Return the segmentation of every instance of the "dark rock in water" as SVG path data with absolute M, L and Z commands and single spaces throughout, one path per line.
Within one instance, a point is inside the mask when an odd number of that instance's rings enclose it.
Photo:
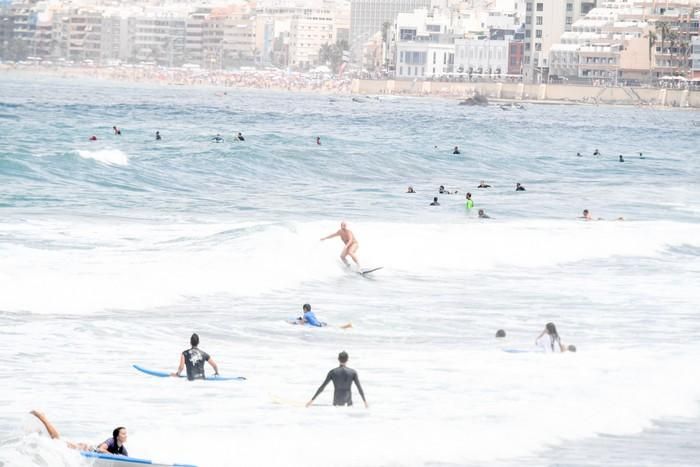
M 460 102 L 459 105 L 479 106 L 483 106 L 488 105 L 488 100 L 485 95 L 475 94 L 474 96 L 466 99 Z

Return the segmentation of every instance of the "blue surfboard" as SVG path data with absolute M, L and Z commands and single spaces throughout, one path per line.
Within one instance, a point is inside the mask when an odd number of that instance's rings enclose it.
M 131 365 L 139 371 L 152 376 L 161 377 L 171 377 L 170 373 L 166 372 L 156 371 L 147 369 L 135 364 Z M 204 378 L 208 381 L 219 381 L 242 380 L 246 380 L 246 378 L 241 376 L 231 377 L 226 377 L 218 375 L 211 375 Z M 186 378 L 186 375 L 180 375 L 180 378 Z
M 108 454 L 90 451 L 80 451 L 81 456 L 93 459 L 95 467 L 110 467 L 138 465 L 150 465 L 164 467 L 196 467 L 195 465 L 189 464 L 175 464 L 154 462 L 150 460 L 118 455 Z

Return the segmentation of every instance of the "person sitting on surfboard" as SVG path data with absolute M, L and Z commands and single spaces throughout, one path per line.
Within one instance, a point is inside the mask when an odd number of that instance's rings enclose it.
M 84 451 L 92 451 L 117 455 L 128 456 L 128 452 L 125 446 L 127 439 L 127 431 L 125 427 L 118 427 L 113 430 L 112 437 L 106 440 L 95 448 L 85 443 L 76 443 L 65 441 L 68 448 Z M 43 424 L 51 439 L 60 439 L 60 434 L 53 424 L 47 418 L 42 412 L 32 410 L 30 413 L 36 417 Z
M 305 406 L 310 407 L 319 394 L 324 390 L 328 383 L 332 381 L 334 386 L 333 406 L 353 406 L 351 386 L 354 381 L 366 407 L 368 407 L 368 405 L 356 371 L 346 366 L 349 357 L 346 351 L 341 351 L 338 356 L 339 366 L 329 371 L 325 380 L 312 398 Z
M 187 375 L 188 380 L 205 379 L 204 362 L 208 362 L 215 370 L 215 375 L 219 375 L 218 366 L 210 356 L 210 355 L 198 348 L 199 340 L 199 336 L 194 332 L 190 338 L 191 348 L 182 352 L 179 364 L 178 369 L 175 373 L 171 373 L 171 376 L 179 377 L 184 367 L 186 367 Z
M 341 252 L 340 257 L 344 264 L 349 267 L 350 265 L 346 258 L 349 255 L 355 263 L 359 270 L 360 265 L 355 255 L 355 253 L 359 247 L 359 245 L 353 233 L 348 229 L 345 221 L 342 221 L 340 225 L 340 229 L 336 232 L 320 239 L 323 241 L 338 236 L 344 241 L 345 246 Z

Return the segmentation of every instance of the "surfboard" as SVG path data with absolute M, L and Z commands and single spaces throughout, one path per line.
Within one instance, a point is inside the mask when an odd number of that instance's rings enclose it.
M 133 465 L 149 465 L 161 467 L 196 467 L 195 465 L 189 464 L 176 464 L 155 462 L 151 460 L 118 455 L 108 454 L 90 451 L 80 451 L 81 456 L 92 459 L 94 467 L 123 467 Z
M 161 377 L 171 377 L 170 373 L 166 372 L 156 371 L 147 369 L 135 364 L 131 365 L 139 371 L 152 376 Z M 211 375 L 204 378 L 208 381 L 219 381 L 242 380 L 246 380 L 246 378 L 241 376 L 231 377 L 226 377 L 218 375 Z M 186 375 L 180 375 L 180 378 L 186 378 Z
M 378 270 L 383 269 L 383 267 L 379 266 L 381 267 L 371 268 L 367 268 L 357 271 L 360 275 L 364 276 Z

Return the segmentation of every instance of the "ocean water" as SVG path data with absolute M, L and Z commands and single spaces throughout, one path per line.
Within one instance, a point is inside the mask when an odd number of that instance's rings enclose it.
M 129 428 L 128 450 L 134 456 L 209 466 L 387 466 L 698 465 L 700 425 L 700 313 L 700 128 L 691 125 L 698 113 L 654 109 L 531 105 L 522 110 L 465 107 L 452 100 L 385 96 L 354 103 L 350 97 L 37 78 L 9 74 L 0 78 L 0 355 L 0 466 L 90 466 L 61 443 L 42 437 L 28 410 L 43 409 L 66 439 L 98 444 L 119 424 Z M 152 378 L 133 370 L 132 363 L 172 372 L 193 331 L 226 375 L 245 375 L 248 381 L 211 383 Z M 370 405 L 340 409 L 329 407 L 333 389 L 328 387 L 314 408 L 303 408 L 343 349 L 350 354 L 349 366 L 357 369 Z M 338 259 L 341 241 L 318 239 L 336 230 L 343 219 L 359 239 L 362 266 L 384 268 L 365 278 L 345 269 Z M 555 322 L 565 344 L 576 344 L 577 354 L 506 353 L 505 349 L 533 350 L 535 338 L 549 320 Z M 296 327 L 286 323 L 307 302 L 331 326 L 352 322 L 353 329 Z M 428 206 L 441 184 L 458 194 L 440 196 L 441 207 Z M 576 219 L 586 207 L 601 221 L 586 222 Z M 476 209 L 464 209 L 466 191 L 473 193 Z M 506 340 L 493 337 L 499 327 L 508 331 Z M 216 132 L 226 137 L 223 144 L 210 142 Z M 480 179 L 493 185 L 489 190 L 477 189 Z M 246 142 L 233 142 L 236 131 L 243 132 Z M 479 207 L 493 218 L 477 219 Z M 519 181 L 528 191 L 513 191 Z

